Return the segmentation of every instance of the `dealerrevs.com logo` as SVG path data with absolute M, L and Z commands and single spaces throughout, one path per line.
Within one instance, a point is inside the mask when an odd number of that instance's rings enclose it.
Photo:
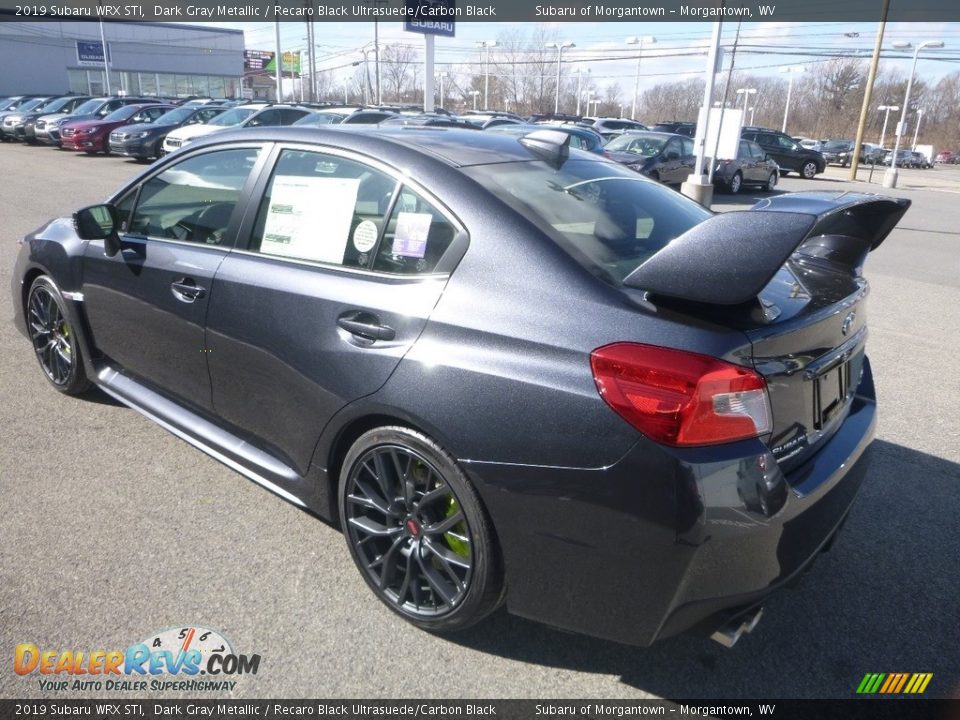
M 155 633 L 123 650 L 77 650 L 43 649 L 34 643 L 21 643 L 16 646 L 14 654 L 14 672 L 21 676 L 36 676 L 41 691 L 232 691 L 238 682 L 231 677 L 258 674 L 261 658 L 259 654 L 236 654 L 231 645 L 219 632 L 199 627 L 180 627 Z

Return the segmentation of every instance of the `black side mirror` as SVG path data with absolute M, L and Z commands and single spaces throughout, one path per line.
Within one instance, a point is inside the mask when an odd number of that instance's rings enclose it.
M 80 239 L 91 240 L 104 239 L 104 254 L 109 257 L 116 255 L 120 250 L 120 240 L 117 230 L 119 225 L 116 208 L 111 204 L 102 204 L 87 207 L 76 211 L 73 216 L 75 229 Z

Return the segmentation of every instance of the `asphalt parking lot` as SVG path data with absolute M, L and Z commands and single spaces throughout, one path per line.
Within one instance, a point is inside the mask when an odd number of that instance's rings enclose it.
M 220 630 L 239 652 L 262 655 L 259 674 L 239 678 L 231 697 L 628 698 L 718 698 L 851 697 L 866 672 L 933 672 L 926 696 L 960 696 L 960 596 L 957 592 L 960 500 L 960 383 L 955 367 L 960 338 L 960 166 L 904 171 L 896 195 L 913 199 L 914 206 L 866 266 L 872 284 L 869 350 L 882 406 L 872 473 L 839 540 L 795 589 L 772 596 L 757 630 L 730 650 L 700 638 L 677 637 L 650 648 L 632 648 L 557 631 L 501 613 L 460 636 L 440 638 L 415 630 L 379 604 L 356 571 L 338 531 L 261 489 L 134 412 L 95 392 L 86 399 L 65 398 L 47 387 L 27 341 L 12 328 L 8 289 L 18 238 L 52 217 L 100 200 L 143 166 L 113 157 L 76 155 L 43 147 L 0 145 L 0 177 L 4 178 L 3 230 L 0 245 L 0 519 L 0 653 L 0 697 L 46 697 L 34 677 L 15 676 L 10 661 L 16 643 L 32 642 L 45 649 L 122 649 L 162 629 L 192 625 Z M 780 190 L 828 189 L 881 190 L 879 170 L 873 184 L 845 182 L 847 170 L 833 168 L 815 181 L 782 178 Z M 738 197 L 718 195 L 715 210 L 744 209 L 764 194 L 748 192 Z

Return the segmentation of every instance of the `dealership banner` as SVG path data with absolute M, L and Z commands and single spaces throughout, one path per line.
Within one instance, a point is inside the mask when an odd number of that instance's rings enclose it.
M 136 700 L 114 697 L 100 700 L 41 699 L 21 701 L 0 700 L 0 716 L 5 719 L 28 718 L 35 720 L 69 717 L 158 719 L 176 717 L 187 717 L 217 720 L 242 718 L 325 717 L 351 718 L 355 720 L 407 720 L 411 718 L 496 718 L 514 720 L 558 719 L 591 720 L 631 717 L 706 718 L 725 717 L 768 717 L 780 720 L 909 720 L 924 718 L 956 718 L 960 701 L 774 700 L 764 701 L 703 700 L 681 701 L 511 700 L 443 700 L 429 699 L 359 700 L 236 700 Z
M 223 3 L 216 0 L 168 0 L 112 5 L 96 0 L 76 0 L 70 3 L 48 2 L 25 4 L 11 0 L 0 0 L 0 18 L 7 20 L 43 20 L 85 19 L 189 22 L 281 21 L 395 21 L 421 28 L 434 23 L 447 24 L 470 22 L 613 22 L 624 21 L 663 22 L 698 22 L 715 20 L 753 22 L 845 22 L 879 20 L 883 3 L 878 0 L 852 0 L 826 5 L 806 0 L 598 0 L 459 0 L 455 3 L 421 0 L 415 3 L 399 0 L 368 2 L 361 0 L 250 0 L 243 3 Z M 912 0 L 890 3 L 888 21 L 946 22 L 960 20 L 960 3 L 955 0 Z

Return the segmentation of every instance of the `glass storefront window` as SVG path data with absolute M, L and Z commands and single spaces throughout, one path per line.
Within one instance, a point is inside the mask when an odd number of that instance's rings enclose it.
M 140 92 L 144 95 L 153 96 L 158 95 L 157 80 L 156 73 L 139 73 Z
M 68 69 L 68 77 L 69 91 L 73 93 L 82 94 L 87 94 L 89 89 L 86 71 L 77 69 Z
M 171 97 L 176 96 L 177 92 L 175 78 L 175 76 L 167 74 L 159 74 L 159 95 Z
M 226 97 L 224 77 L 212 76 L 209 79 L 209 95 L 214 98 L 219 98 Z

